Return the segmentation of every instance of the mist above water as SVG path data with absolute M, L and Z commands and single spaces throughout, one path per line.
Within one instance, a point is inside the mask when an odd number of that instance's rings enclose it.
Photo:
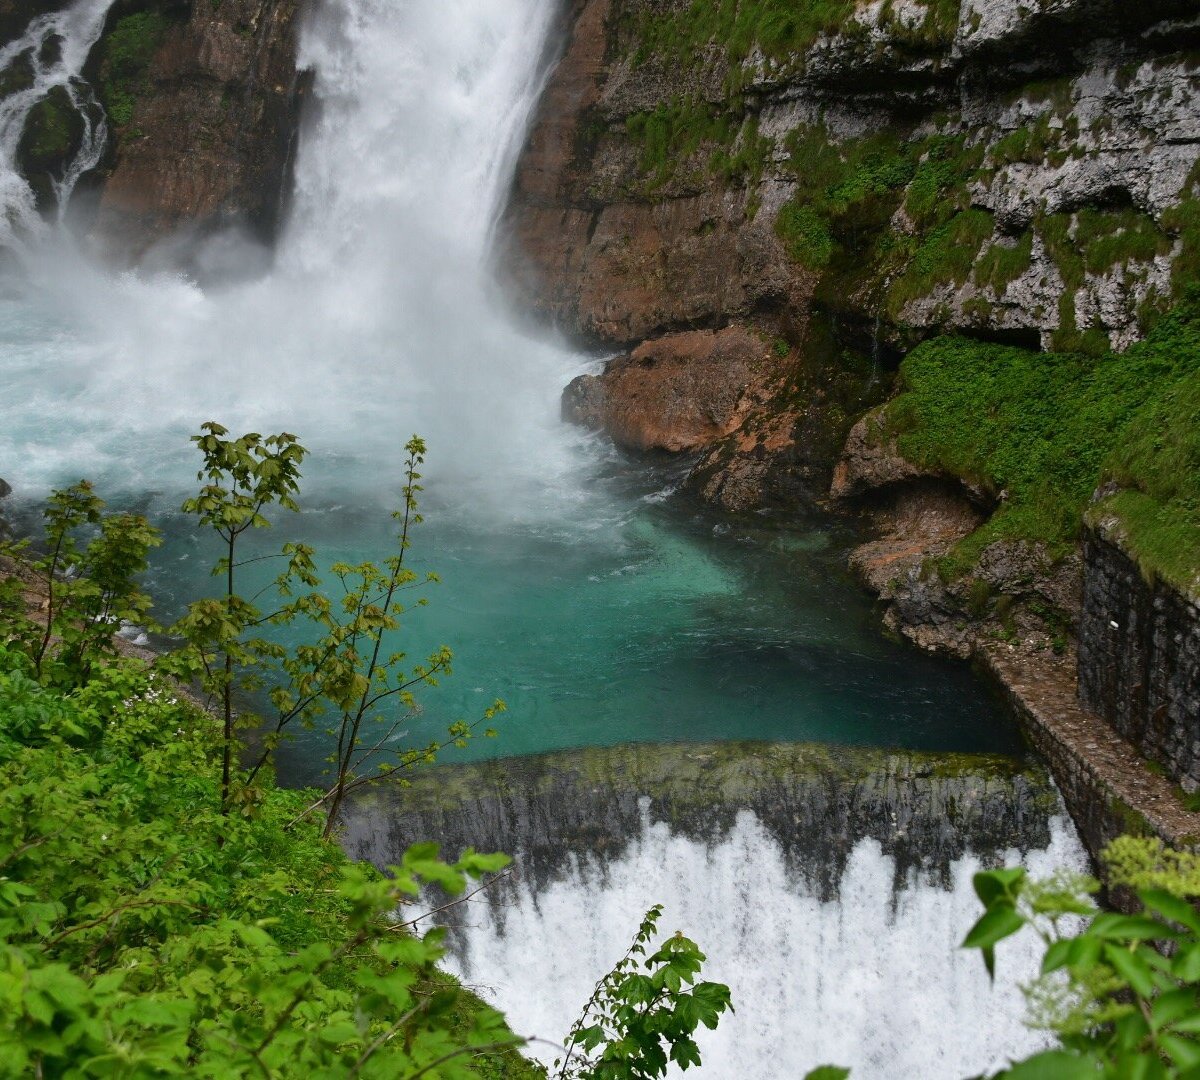
M 508 514 L 549 508 L 578 479 L 581 439 L 558 424 L 558 391 L 582 361 L 567 349 L 519 333 L 489 276 L 486 255 L 494 221 L 541 78 L 554 0 L 445 0 L 436 4 L 390 0 L 322 0 L 301 31 L 300 62 L 315 72 L 313 104 L 300 142 L 292 214 L 269 272 L 256 280 L 201 286 L 177 273 L 108 272 L 60 231 L 22 244 L 22 273 L 0 300 L 7 392 L 0 406 L 0 460 L 20 490 L 36 492 L 83 472 L 121 491 L 157 489 L 190 479 L 193 468 L 187 437 L 203 420 L 218 419 L 232 430 L 293 431 L 315 452 L 308 471 L 310 495 L 395 490 L 401 447 L 413 431 L 428 438 L 431 470 L 453 487 L 456 501 Z M 246 240 L 227 234 L 212 239 L 198 259 L 231 269 L 262 259 Z M 81 0 L 72 16 L 103 16 L 104 0 Z M 66 53 L 77 54 L 91 30 L 71 36 Z

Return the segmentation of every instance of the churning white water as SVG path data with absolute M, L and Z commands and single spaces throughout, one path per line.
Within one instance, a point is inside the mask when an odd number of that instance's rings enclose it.
M 80 78 L 82 68 L 103 27 L 105 16 L 113 0 L 81 0 L 70 7 L 33 18 L 23 34 L 0 48 L 0 71 L 13 80 L 25 75 L 23 87 L 0 99 L 0 249 L 45 236 L 46 225 L 36 208 L 33 192 L 16 170 L 18 150 L 27 115 L 34 106 L 56 88 L 61 88 L 80 116 L 83 127 L 79 148 L 62 177 L 52 182 L 61 214 L 67 205 L 79 178 L 101 160 L 108 128 L 89 85 Z
M 387 487 L 391 499 L 401 444 L 416 430 L 429 439 L 432 468 L 452 480 L 461 502 L 508 514 L 557 505 L 577 480 L 576 436 L 557 423 L 558 391 L 581 360 L 565 349 L 521 334 L 493 290 L 484 255 L 539 82 L 555 0 L 322 0 L 311 12 L 301 34 L 300 61 L 315 71 L 314 103 L 299 151 L 293 212 L 270 271 L 258 280 L 205 289 L 177 274 L 111 273 L 91 262 L 62 234 L 24 247 L 24 287 L 0 300 L 7 391 L 0 403 L 0 458 L 18 486 L 34 491 L 63 478 L 67 467 L 125 489 L 159 488 L 192 472 L 187 436 L 203 419 L 218 419 L 233 430 L 292 430 L 319 455 L 309 473 L 309 490 L 336 471 L 338 492 Z M 63 53 L 76 63 L 106 6 L 103 0 L 81 0 L 62 21 L 77 26 Z M 210 245 L 225 265 L 258 258 L 247 241 L 226 235 Z
M 1019 985 L 1037 974 L 1041 949 L 1032 933 L 1007 941 L 998 950 L 996 984 L 990 984 L 979 955 L 956 947 L 981 911 L 970 880 L 981 864 L 973 855 L 953 862 L 948 891 L 914 875 L 897 891 L 893 863 L 874 840 L 861 840 L 851 854 L 836 900 L 822 901 L 786 867 L 780 847 L 750 811 L 742 811 L 728 834 L 710 845 L 672 833 L 667 824 L 646 822 L 619 857 L 585 869 L 577 867 L 541 889 L 522 884 L 500 908 L 478 900 L 454 933 L 454 964 L 461 977 L 504 1010 L 515 1030 L 538 1038 L 530 1050 L 549 1064 L 562 1051 L 556 1047 L 600 977 L 623 955 L 644 911 L 657 902 L 666 906 L 659 932 L 684 931 L 708 956 L 703 977 L 729 984 L 736 1012 L 699 1036 L 704 1075 L 723 1080 L 797 1080 L 820 1063 L 852 1067 L 853 1080 L 955 1080 L 989 1071 L 1044 1047 L 1046 1036 L 1023 1026 L 1024 1002 Z M 1051 821 L 1051 842 L 1045 850 L 1001 855 L 1008 866 L 1022 862 L 1038 877 L 1064 866 L 1084 870 L 1087 862 L 1069 820 Z

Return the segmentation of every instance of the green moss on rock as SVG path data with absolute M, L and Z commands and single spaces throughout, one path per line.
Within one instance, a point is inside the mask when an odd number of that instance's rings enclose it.
M 1193 292 L 1186 302 L 1154 328 L 1147 339 L 1120 355 L 1108 352 L 1097 359 L 1079 354 L 1039 353 L 953 337 L 935 339 L 914 350 L 901 366 L 903 392 L 887 409 L 887 420 L 905 457 L 928 468 L 954 475 L 993 492 L 1000 503 L 992 517 L 953 551 L 945 566 L 951 577 L 969 568 L 988 544 L 1002 538 L 1044 543 L 1053 555 L 1071 548 L 1094 491 L 1109 480 L 1124 489 L 1100 508 L 1118 518 L 1147 572 L 1186 586 L 1200 574 L 1200 348 L 1200 292 Z
M 63 86 L 56 86 L 30 111 L 20 143 L 18 158 L 24 172 L 57 170 L 78 150 L 84 129 L 84 122 L 74 108 L 68 91 Z
M 102 41 L 100 95 L 111 122 L 119 128 L 131 124 L 138 97 L 144 92 L 146 73 L 163 36 L 174 20 L 158 10 L 147 10 L 120 18 Z

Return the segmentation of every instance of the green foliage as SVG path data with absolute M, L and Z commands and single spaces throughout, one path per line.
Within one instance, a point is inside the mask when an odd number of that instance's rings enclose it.
M 1007 937 L 1030 927 L 1046 945 L 1041 976 L 1027 991 L 1035 1025 L 1055 1033 L 1060 1047 L 1037 1054 L 999 1074 L 1009 1080 L 1035 1080 L 1042 1077 L 1162 1078 L 1191 1077 L 1200 1069 L 1200 917 L 1193 902 L 1200 893 L 1200 856 L 1168 850 L 1157 840 L 1122 836 L 1102 854 L 1111 884 L 1134 890 L 1139 904 L 1134 915 L 1099 911 L 1091 898 L 1099 883 L 1079 875 L 1061 874 L 1046 881 L 1031 881 L 1021 867 L 977 873 L 974 887 L 986 911 L 965 938 L 964 947 L 980 949 L 989 973 L 994 972 L 996 946 Z
M 834 242 L 827 219 L 813 206 L 793 199 L 782 207 L 776 220 L 776 232 L 784 242 L 792 258 L 811 269 L 821 269 L 830 262 L 834 251 Z
M 852 18 L 858 6 L 853 0 L 807 0 L 802 5 L 790 0 L 693 0 L 687 7 L 670 6 L 644 12 L 633 26 L 633 39 L 637 44 L 634 61 L 640 64 L 654 54 L 670 65 L 691 69 L 703 64 L 709 44 L 725 50 L 732 72 L 758 48 L 775 65 L 793 70 L 802 63 L 804 52 L 822 35 L 839 33 L 862 38 L 866 28 Z M 959 14 L 959 0 L 933 0 L 922 23 L 911 29 L 891 19 L 890 33 L 898 39 L 920 43 L 949 42 L 953 36 Z M 891 12 L 888 7 L 882 15 L 886 23 Z
M 1190 373 L 1157 387 L 1123 432 L 1107 462 L 1106 474 L 1127 488 L 1094 509 L 1092 514 L 1098 517 L 1113 513 L 1121 523 L 1125 539 L 1148 575 L 1158 574 L 1200 596 L 1200 465 L 1200 374 L 1193 365 Z M 1195 328 L 1172 319 L 1158 336 L 1172 342 L 1184 355 L 1200 353 L 1200 336 Z
M 46 511 L 49 552 L 33 566 L 51 584 L 45 629 L 26 615 L 21 578 L 11 576 L 0 596 L 0 859 L 0 1072 L 13 1076 L 386 1077 L 538 1077 L 546 1072 L 515 1053 L 524 1040 L 438 968 L 445 930 L 414 931 L 426 916 L 406 921 L 397 914 L 429 885 L 461 898 L 468 882 L 503 870 L 509 858 L 466 851 L 452 864 L 441 859 L 436 843 L 415 844 L 384 874 L 348 860 L 329 838 L 341 799 L 361 781 L 364 765 L 394 733 L 395 723 L 366 751 L 360 735 L 376 704 L 410 700 L 409 688 L 446 670 L 448 650 L 403 674 L 400 655 L 382 653 L 383 634 L 399 626 L 396 594 L 420 582 L 403 564 L 416 511 L 424 444 L 409 441 L 397 553 L 382 563 L 332 567 L 342 598 L 336 607 L 322 594 L 311 551 L 285 544 L 286 568 L 275 583 L 284 607 L 265 617 L 235 592 L 239 536 L 267 524 L 267 507 L 294 508 L 304 450 L 292 435 L 227 437 L 225 428 L 209 422 L 194 440 L 204 456 L 201 491 L 184 506 L 221 538 L 225 554 L 214 570 L 227 584 L 221 597 L 195 604 L 183 621 L 188 648 L 151 666 L 112 654 L 113 621 L 125 614 L 144 616 L 146 601 L 133 582 L 156 535 L 140 517 L 102 515 L 103 504 L 85 482 L 54 494 Z M 601 986 L 573 1035 L 581 1051 L 570 1076 L 662 1076 L 668 1056 L 685 1067 L 701 1060 L 691 1035 L 701 1022 L 712 1028 L 729 1004 L 729 988 L 696 980 L 703 957 L 693 943 L 676 934 L 646 959 L 646 977 L 624 962 Z M 234 792 L 229 692 L 282 674 L 271 695 L 282 716 L 308 717 L 319 704 L 339 710 L 337 782 L 331 792 L 281 791 L 262 770 L 273 742 Z M 248 637 L 262 622 L 310 618 L 325 637 L 291 653 Z M 183 698 L 171 673 L 194 673 L 223 700 L 219 719 Z M 430 760 L 437 745 L 399 753 L 401 765 Z M 659 915 L 649 914 L 633 949 L 640 955 Z M 474 725 L 452 724 L 449 740 L 462 746 Z M 331 801 L 323 829 L 312 824 L 312 811 Z M 94 532 L 85 549 L 75 542 L 79 528 Z M 79 572 L 68 586 L 58 580 L 67 568 Z
M 223 722 L 222 771 L 222 806 L 228 808 L 232 792 L 235 715 L 233 701 L 236 690 L 251 691 L 262 687 L 269 662 L 285 659 L 283 650 L 267 639 L 256 635 L 258 628 L 282 615 L 265 615 L 255 604 L 236 593 L 238 541 L 247 531 L 271 525 L 262 512 L 275 504 L 292 511 L 298 511 L 299 467 L 307 452 L 289 432 L 265 437 L 253 432 L 236 439 L 226 439 L 227 429 L 210 420 L 192 440 L 203 455 L 203 466 L 196 477 L 205 482 L 197 496 L 184 501 L 182 512 L 196 515 L 202 525 L 218 534 L 225 552 L 212 571 L 226 581 L 222 598 L 195 601 L 173 629 L 189 644 L 192 666 L 186 673 L 200 680 L 203 689 L 221 702 Z M 293 580 L 316 586 L 311 551 L 301 545 L 288 545 L 284 551 L 289 567 L 277 584 L 285 591 Z
M 144 11 L 122 17 L 104 39 L 101 66 L 101 99 L 111 122 L 118 127 L 124 127 L 131 122 L 137 99 L 143 93 L 146 73 L 163 35 L 172 23 L 169 17 L 158 11 Z
M 787 144 L 791 169 L 800 184 L 792 198 L 780 210 L 775 229 L 797 261 L 816 270 L 827 265 L 836 253 L 841 238 L 864 224 L 877 226 L 889 216 L 899 198 L 898 194 L 916 173 L 918 151 L 912 147 L 902 147 L 885 137 L 833 143 L 823 128 L 799 128 L 789 134 Z
M 465 852 L 455 863 L 441 862 L 434 844 L 412 847 L 386 877 L 348 861 L 312 827 L 295 822 L 306 794 L 269 788 L 250 814 L 222 815 L 218 774 L 212 764 L 221 735 L 211 718 L 178 698 L 170 683 L 131 660 L 100 664 L 87 686 L 69 695 L 28 679 L 21 654 L 0 653 L 0 1053 L 5 1075 L 80 1076 L 400 1076 L 475 1076 L 474 1054 L 489 1055 L 502 1076 L 530 1073 L 509 1049 L 519 1043 L 496 1013 L 469 998 L 434 967 L 442 955 L 441 930 L 418 936 L 392 917 L 398 904 L 412 904 L 423 881 L 460 895 L 467 881 L 499 870 L 507 859 Z
M 906 269 L 894 282 L 888 293 L 888 309 L 897 317 L 905 305 L 913 300 L 927 295 L 937 286 L 947 284 L 960 285 L 966 281 L 983 246 L 994 234 L 994 219 L 988 211 L 969 209 L 957 214 L 944 224 L 931 230 L 917 249 Z
M 999 294 L 1003 294 L 1009 284 L 1019 278 L 1029 270 L 1031 264 L 1033 236 L 1032 232 L 1027 231 L 1011 246 L 993 244 L 984 252 L 977 265 L 976 279 L 981 286 L 987 287 Z
M 1196 541 L 1200 518 L 1200 452 L 1194 420 L 1200 393 L 1200 303 L 1194 296 L 1124 355 L 1107 354 L 1098 359 L 1072 354 L 1044 354 L 956 338 L 938 338 L 914 350 L 901 367 L 903 393 L 887 408 L 888 423 L 898 435 L 901 452 L 916 463 L 963 478 L 1003 497 L 993 517 L 952 552 L 945 567 L 951 577 L 971 566 L 984 546 L 1001 537 L 1044 542 L 1052 552 L 1064 552 L 1077 535 L 1082 513 L 1096 488 L 1109 477 L 1129 490 L 1096 510 L 1129 516 L 1125 527 L 1147 570 L 1186 586 L 1200 567 L 1200 545 Z
M 686 99 L 677 99 L 669 104 L 661 104 L 652 112 L 635 113 L 626 119 L 626 131 L 630 138 L 641 147 L 639 170 L 647 176 L 646 187 L 649 193 L 675 176 L 682 165 L 689 161 L 701 147 L 710 144 L 725 146 L 731 145 L 740 125 L 723 112 L 710 104 Z
M 941 284 L 963 282 L 971 271 L 976 254 L 993 232 L 990 214 L 969 208 L 968 185 L 982 159 L 982 149 L 965 147 L 963 139 L 937 136 L 905 142 L 889 134 L 834 143 L 822 127 L 798 128 L 788 135 L 789 166 L 798 188 L 777 216 L 776 231 L 794 259 L 812 269 L 827 271 L 822 299 L 836 307 L 843 293 L 858 292 L 865 286 L 887 294 L 884 302 L 893 319 L 899 316 L 905 304 Z M 912 232 L 897 232 L 892 222 L 901 204 Z
M 570 1078 L 602 1080 L 645 1080 L 665 1076 L 670 1061 L 684 1070 L 702 1061 L 693 1035 L 701 1024 L 714 1030 L 722 1013 L 732 1008 L 728 986 L 697 980 L 705 957 L 696 944 L 677 932 L 647 956 L 663 909 L 657 905 L 646 913 L 625 956 L 601 979 L 568 1036 L 564 1057 L 555 1061 L 559 1080 Z
M 1145 264 L 1172 250 L 1172 237 L 1149 216 L 1131 208 L 1113 209 L 1084 208 L 1076 212 L 1043 216 L 1036 226 L 1064 282 L 1065 291 L 1060 301 L 1060 325 L 1053 338 L 1054 347 L 1062 351 L 1076 351 L 1098 356 L 1108 351 L 1108 338 L 1103 332 L 1078 327 L 1074 296 L 1089 275 L 1103 274 L 1118 268 L 1128 269 L 1132 264 Z
M 1165 211 L 1160 220 L 1159 225 L 1178 241 L 1180 249 L 1172 264 L 1172 287 L 1175 298 L 1182 296 L 1189 285 L 1200 280 L 1200 162 L 1193 169 L 1184 191 L 1185 196 L 1178 205 Z
M 637 53 L 635 59 L 642 60 L 655 53 L 669 62 L 689 67 L 696 64 L 705 46 L 715 43 L 727 50 L 731 63 L 737 63 L 746 57 L 757 44 L 770 57 L 786 59 L 801 51 L 822 33 L 835 31 L 845 25 L 855 6 L 853 0 L 817 0 L 801 5 L 785 0 L 695 0 L 683 10 L 650 11 L 643 14 L 636 28 Z
M 443 645 L 422 662 L 409 664 L 405 653 L 385 651 L 385 643 L 401 627 L 402 599 L 410 590 L 438 580 L 433 573 L 421 581 L 405 564 L 411 528 L 422 521 L 416 507 L 425 444 L 415 436 L 407 444 L 402 508 L 393 515 L 400 525 L 396 552 L 379 563 L 335 564 L 328 571 L 337 583 L 335 603 L 322 583 L 315 552 L 304 544 L 285 543 L 277 556 L 284 568 L 266 591 L 274 606 L 267 612 L 238 592 L 238 573 L 247 561 L 239 558 L 238 540 L 249 530 L 270 525 L 264 512 L 274 504 L 293 511 L 305 450 L 290 433 L 265 437 L 253 432 L 232 440 L 224 427 L 209 421 L 193 439 L 204 456 L 202 491 L 182 507 L 218 536 L 223 552 L 213 571 L 225 581 L 224 596 L 194 602 L 174 629 L 190 646 L 172 661 L 172 671 L 195 679 L 220 705 L 223 722 L 222 803 L 227 810 L 237 801 L 255 801 L 254 783 L 291 727 L 312 727 L 322 716 L 332 716 L 334 785 L 305 812 L 325 811 L 327 835 L 333 830 L 346 793 L 400 769 L 432 761 L 446 745 L 461 746 L 505 707 L 496 700 L 473 724 L 458 719 L 448 727 L 446 740 L 421 747 L 393 746 L 393 737 L 417 705 L 411 690 L 420 685 L 433 686 L 451 670 L 452 653 Z M 234 698 L 266 690 L 273 710 L 257 760 L 243 776 L 235 776 L 238 726 L 258 725 L 258 718 L 234 712 Z M 288 651 L 266 634 L 267 627 L 309 628 L 310 640 Z M 404 706 L 376 725 L 386 706 Z
M 95 663 L 116 654 L 115 637 L 125 623 L 148 625 L 149 597 L 139 589 L 138 577 L 146 567 L 148 551 L 161 542 L 157 533 L 140 514 L 103 514 L 104 504 L 86 481 L 52 493 L 44 513 L 46 529 L 44 554 L 26 560 L 27 543 L 5 545 L 0 554 L 24 560 L 45 588 L 45 608 L 39 620 L 27 613 L 23 582 L 12 576 L 0 588 L 0 641 L 27 657 L 33 677 L 65 688 L 83 684 Z

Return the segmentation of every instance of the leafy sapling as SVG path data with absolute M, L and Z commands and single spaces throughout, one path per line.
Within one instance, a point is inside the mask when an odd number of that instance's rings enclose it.
M 257 685 L 254 674 L 267 660 L 281 658 L 283 650 L 266 639 L 250 635 L 267 621 L 257 607 L 237 593 L 238 542 L 248 530 L 270 526 L 264 511 L 273 504 L 295 512 L 300 475 L 299 467 L 307 452 L 294 436 L 285 432 L 265 437 L 253 432 L 231 440 L 225 427 L 210 420 L 192 440 L 203 454 L 203 465 L 196 478 L 205 482 L 197 496 L 184 502 L 183 512 L 196 515 L 202 525 L 216 532 L 224 544 L 224 554 L 212 571 L 226 581 L 223 597 L 195 602 L 175 628 L 194 648 L 202 667 L 202 684 L 220 703 L 223 725 L 221 802 L 223 810 L 229 810 L 235 749 L 235 688 L 238 681 L 246 690 Z M 303 552 L 296 551 L 296 573 L 307 574 Z
M 380 562 L 336 563 L 328 570 L 335 588 L 324 585 L 313 548 L 301 543 L 286 543 L 277 555 L 242 557 L 238 544 L 245 531 L 269 525 L 265 511 L 272 505 L 295 511 L 304 449 L 293 436 L 248 434 L 234 441 L 220 425 L 209 422 L 193 440 L 204 454 L 203 489 L 183 506 L 219 535 L 224 551 L 213 572 L 225 580 L 224 596 L 194 602 L 175 629 L 191 646 L 179 669 L 190 670 L 220 704 L 223 720 L 222 806 L 227 812 L 234 801 L 250 806 L 255 802 L 255 782 L 293 726 L 312 728 L 320 717 L 331 717 L 333 785 L 299 817 L 324 810 L 326 836 L 333 831 L 346 796 L 355 789 L 400 769 L 431 761 L 448 745 L 461 746 L 505 707 L 495 701 L 474 723 L 454 721 L 444 738 L 419 747 L 397 746 L 394 738 L 417 706 L 412 691 L 420 685 L 433 686 L 451 671 L 452 653 L 444 645 L 416 664 L 388 646 L 402 626 L 408 594 L 438 580 L 435 574 L 418 575 L 405 564 L 413 527 L 422 520 L 417 508 L 425 443 L 416 435 L 407 443 L 401 507 L 393 516 L 400 526 L 394 553 Z M 258 722 L 252 717 L 235 715 L 235 698 L 265 690 L 275 714 L 262 725 L 258 755 L 235 785 L 236 726 Z M 238 570 L 268 558 L 282 559 L 285 568 L 253 600 L 246 600 L 238 590 Z M 285 648 L 269 632 L 284 627 L 307 629 L 307 641 Z M 256 602 L 266 593 L 274 599 L 266 611 Z M 427 602 L 421 595 L 411 607 Z
M 697 980 L 705 957 L 694 942 L 677 932 L 647 956 L 663 910 L 660 904 L 647 911 L 625 956 L 601 979 L 569 1033 L 564 1056 L 554 1062 L 556 1080 L 650 1080 L 665 1076 L 670 1061 L 685 1069 L 702 1062 L 694 1034 L 701 1024 L 714 1030 L 722 1013 L 733 1008 L 727 985 Z
M 116 655 L 115 637 L 125 623 L 149 627 L 150 598 L 139 588 L 139 577 L 146 568 L 148 552 L 162 540 L 143 515 L 130 513 L 104 514 L 105 504 L 86 480 L 52 493 L 43 514 L 46 524 L 45 553 L 31 560 L 26 541 L 4 546 L 0 554 L 26 563 L 45 594 L 41 615 L 32 619 L 26 611 L 25 584 L 15 572 L 5 581 L 0 609 L 0 636 L 28 658 L 32 675 L 40 681 L 71 689 L 86 684 L 97 661 Z

